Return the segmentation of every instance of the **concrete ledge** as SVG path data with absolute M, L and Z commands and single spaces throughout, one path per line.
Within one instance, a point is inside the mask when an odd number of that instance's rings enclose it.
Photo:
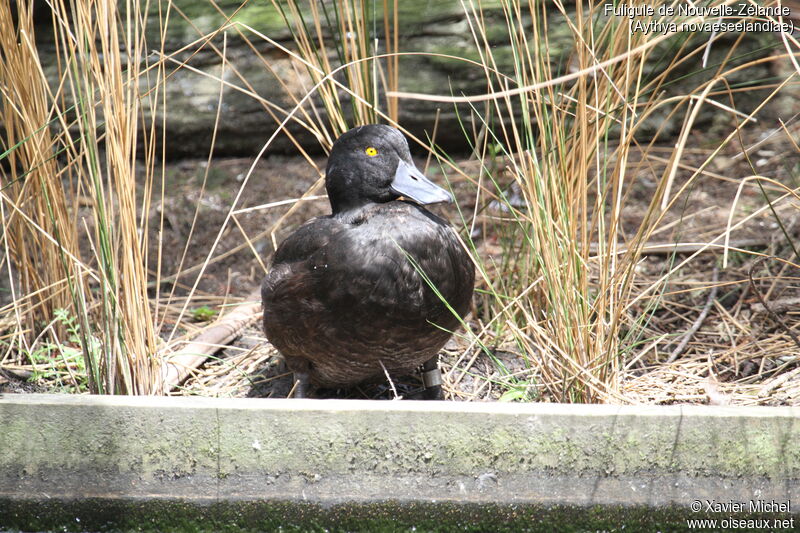
M 800 410 L 793 408 L 672 406 L 655 407 L 427 402 L 396 402 L 21 395 L 0 397 L 0 527 L 24 527 L 24 508 L 47 501 L 55 516 L 72 509 L 101 514 L 104 505 L 146 508 L 151 501 L 176 509 L 246 505 L 279 506 L 288 517 L 290 507 L 306 518 L 345 508 L 363 510 L 388 505 L 393 509 L 426 509 L 436 517 L 435 505 L 454 509 L 490 509 L 520 513 L 523 508 L 561 516 L 559 509 L 613 509 L 611 516 L 627 511 L 670 521 L 702 516 L 709 502 L 723 504 L 722 516 L 788 516 L 799 513 L 795 508 L 775 508 L 773 504 L 800 503 Z M 697 514 L 690 507 L 699 500 L 705 509 Z

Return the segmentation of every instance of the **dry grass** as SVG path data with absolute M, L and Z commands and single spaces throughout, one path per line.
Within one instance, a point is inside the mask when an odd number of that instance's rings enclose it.
M 600 402 L 629 402 L 621 390 L 628 356 L 637 356 L 633 347 L 648 339 L 652 311 L 665 305 L 664 292 L 682 266 L 694 260 L 694 256 L 678 261 L 642 287 L 643 278 L 637 270 L 646 244 L 663 228 L 669 213 L 678 210 L 704 170 L 748 122 L 743 119 L 678 188 L 676 181 L 699 110 L 709 101 L 709 94 L 735 71 L 754 66 L 757 62 L 728 67 L 723 61 L 712 80 L 701 84 L 683 98 L 663 98 L 660 88 L 683 62 L 702 53 L 707 43 L 691 44 L 687 39 L 667 67 L 650 80 L 643 76 L 645 62 L 654 60 L 655 47 L 669 35 L 630 33 L 626 19 L 597 19 L 603 5 L 590 5 L 573 20 L 567 18 L 577 50 L 570 63 L 576 73 L 557 79 L 545 46 L 530 45 L 547 41 L 547 12 L 544 7 L 529 10 L 532 29 L 520 23 L 527 7 L 511 2 L 504 4 L 508 40 L 514 53 L 514 72 L 498 72 L 480 4 L 468 4 L 470 26 L 485 69 L 489 96 L 437 98 L 454 102 L 487 102 L 486 108 L 474 114 L 485 117 L 483 143 L 475 145 L 476 154 L 485 169 L 505 166 L 523 200 L 521 207 L 501 198 L 513 219 L 514 235 L 505 240 L 501 264 L 484 263 L 485 304 L 491 311 L 478 336 L 497 320 L 528 361 L 533 374 L 508 393 L 515 398 L 549 397 L 559 401 Z M 630 152 L 641 152 L 649 165 L 649 150 L 660 140 L 657 133 L 643 150 L 637 149 L 639 130 L 647 127 L 650 115 L 663 106 L 671 106 L 670 114 L 687 114 L 675 148 L 661 171 L 647 176 L 657 184 L 635 228 L 623 228 L 624 212 L 630 205 L 630 196 L 641 184 Z M 743 115 L 732 108 L 716 104 L 737 119 Z M 726 59 L 732 63 L 737 56 L 734 46 Z M 495 181 L 490 169 L 486 180 Z M 521 126 L 513 117 L 523 116 Z M 730 226 L 721 236 L 729 238 Z M 566 12 L 558 2 L 554 8 Z
M 100 393 L 146 394 L 151 392 L 158 344 L 149 299 L 146 269 L 149 231 L 142 213 L 148 211 L 155 158 L 153 136 L 137 144 L 138 129 L 143 99 L 139 89 L 142 61 L 146 53 L 139 26 L 144 15 L 133 6 L 129 28 L 119 27 L 122 19 L 112 2 L 66 4 L 53 2 L 53 24 L 59 62 L 59 84 L 54 88 L 48 84 L 36 50 L 32 20 L 23 3 L 15 21 L 9 1 L 0 3 L 4 48 L 18 53 L 3 55 L 6 64 L 1 76 L 5 104 L 3 118 L 8 132 L 3 141 L 11 169 L 4 181 L 17 184 L 3 200 L 4 224 L 8 250 L 14 268 L 7 268 L 9 275 L 19 271 L 21 296 L 14 295 L 13 310 L 17 318 L 12 336 L 24 340 L 23 353 L 36 353 L 43 338 L 63 354 L 68 323 L 72 325 L 73 344 L 79 344 L 90 390 Z M 139 165 L 147 169 L 143 206 L 139 201 L 136 174 Z M 17 169 L 31 169 L 33 180 L 17 181 Z M 62 321 L 55 319 L 58 309 L 66 311 Z M 78 233 L 83 237 L 83 247 L 78 247 Z M 23 120 L 31 131 L 21 130 Z M 65 163 L 56 164 L 57 153 Z
M 2 171 L 2 187 L 3 246 L 7 272 L 12 273 L 9 266 L 13 264 L 15 277 L 10 284 L 15 305 L 4 309 L 6 317 L 13 313 L 17 328 L 10 336 L 9 349 L 29 350 L 45 323 L 58 334 L 64 334 L 64 329 L 55 319 L 55 310 L 70 305 L 70 289 L 64 276 L 65 265 L 77 254 L 77 234 L 75 222 L 69 213 L 74 210 L 76 199 L 67 197 L 61 189 L 60 173 L 52 147 L 57 143 L 48 125 L 55 117 L 49 102 L 50 90 L 40 70 L 33 32 L 33 14 L 30 4 L 20 3 L 16 23 L 7 4 L 0 9 L 0 79 L 16 81 L 0 86 L 2 97 L 2 119 L 5 131 L 2 147 L 7 164 Z M 83 286 L 83 278 L 78 276 L 73 282 Z
M 742 61 L 734 44 L 709 81 L 700 81 L 685 94 L 667 97 L 663 89 L 707 50 L 708 42 L 660 34 L 629 33 L 626 19 L 598 17 L 603 4 L 589 4 L 569 18 L 560 2 L 531 4 L 502 2 L 505 36 L 487 28 L 481 2 L 463 3 L 479 64 L 459 62 L 484 74 L 487 90 L 482 96 L 399 94 L 400 46 L 396 2 L 386 2 L 375 10 L 365 0 L 338 0 L 328 3 L 277 2 L 295 43 L 292 51 L 226 13 L 224 24 L 210 33 L 197 30 L 196 40 L 172 54 L 143 40 L 143 14 L 134 8 L 127 29 L 104 2 L 53 5 L 61 69 L 60 84 L 51 88 L 42 75 L 22 77 L 40 70 L 28 20 L 12 21 L 9 1 L 0 0 L 0 29 L 4 40 L 0 66 L 6 158 L 2 201 L 6 271 L 13 275 L 14 303 L 1 311 L 6 349 L 1 365 L 19 374 L 31 373 L 55 386 L 80 388 L 81 372 L 94 392 L 149 393 L 158 390 L 157 367 L 199 331 L 191 319 L 191 309 L 220 302 L 198 291 L 200 280 L 213 265 L 242 250 L 252 250 L 253 262 L 265 268 L 256 246 L 265 238 L 276 244 L 278 230 L 321 191 L 321 166 L 284 128 L 290 122 L 308 130 L 325 150 L 339 134 L 357 123 L 396 121 L 404 97 L 468 103 L 472 112 L 463 117 L 472 160 L 463 163 L 430 147 L 429 158 L 450 181 L 467 210 L 453 214 L 480 271 L 476 306 L 463 334 L 449 345 L 443 360 L 447 389 L 452 399 L 635 403 L 798 403 L 797 348 L 787 330 L 796 329 L 790 314 L 783 329 L 759 304 L 754 289 L 776 305 L 796 296 L 794 237 L 796 189 L 757 164 L 761 126 L 735 108 L 728 78 L 765 60 Z M 257 161 L 248 168 L 201 263 L 162 265 L 158 235 L 165 231 L 163 218 L 152 228 L 152 204 L 164 204 L 166 181 L 161 149 L 163 124 L 142 117 L 169 116 L 162 89 L 172 70 L 195 68 L 177 56 L 204 48 L 220 56 L 222 73 L 201 75 L 220 84 L 219 109 L 226 89 L 251 95 L 280 126 L 268 134 L 259 158 L 280 134 L 289 136 L 317 179 L 300 199 L 261 205 L 262 210 L 284 209 L 273 224 L 251 233 L 241 219 L 255 208 L 242 208 Z M 197 370 L 180 394 L 244 395 L 283 376 L 271 350 L 255 330 L 249 343 Z M 227 34 L 238 36 L 284 87 L 290 108 L 260 99 L 249 81 L 227 62 Z M 548 16 L 559 11 L 576 47 L 566 74 L 556 70 L 548 53 Z M 729 118 L 730 128 L 714 146 L 697 149 L 697 116 L 710 105 Z M 717 261 L 708 251 L 754 237 L 765 220 L 778 236 Z M 770 141 L 784 159 L 799 156 L 796 126 L 791 122 L 777 126 Z M 259 50 L 264 43 L 279 47 L 296 65 L 292 73 L 277 72 Z M 676 139 L 658 131 L 642 140 L 656 114 L 684 118 Z M 797 74 L 791 70 L 761 85 L 770 93 L 761 107 L 782 94 Z M 505 39 L 514 58 L 512 71 L 500 71 L 496 40 Z M 701 244 L 664 254 L 647 248 L 652 242 Z M 644 72 L 671 41 L 676 43 L 657 74 Z M 719 183 L 704 206 L 694 195 L 710 183 Z M 213 141 L 200 193 L 203 197 L 214 153 Z M 40 372 L 42 349 L 53 362 L 49 373 Z M 780 51 L 769 60 L 789 63 L 793 58 Z M 80 347 L 82 367 L 68 350 Z M 709 299 L 711 285 L 720 285 L 715 298 Z M 176 6 L 169 16 L 186 17 Z M 756 264 L 759 255 L 777 259 Z M 711 283 L 716 262 L 720 280 Z

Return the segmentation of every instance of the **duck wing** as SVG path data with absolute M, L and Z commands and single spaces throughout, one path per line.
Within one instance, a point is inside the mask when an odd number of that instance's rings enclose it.
M 303 224 L 280 244 L 273 258 L 273 266 L 285 263 L 307 260 L 320 249 L 328 245 L 333 238 L 347 227 L 329 215 L 312 219 Z
M 331 217 L 318 217 L 303 224 L 280 244 L 273 258 L 270 270 L 262 283 L 261 292 L 264 309 L 264 324 L 266 329 L 270 324 L 275 324 L 279 331 L 283 323 L 306 320 L 308 313 L 303 304 L 308 303 L 314 298 L 316 281 L 313 272 L 314 256 L 328 246 L 333 239 L 344 230 L 344 226 Z
M 446 299 L 461 315 L 466 313 L 464 301 L 471 300 L 474 278 L 474 267 L 453 229 L 445 222 L 418 205 L 404 202 L 392 202 L 376 206 L 365 214 L 364 220 L 335 238 L 326 248 L 323 261 L 324 275 L 320 277 L 318 289 L 327 302 L 345 312 L 355 309 L 370 310 L 372 315 L 389 316 L 399 322 L 437 320 L 444 315 L 453 316 L 441 301 Z M 375 321 L 375 316 L 365 316 L 365 322 Z
M 417 205 L 393 201 L 363 212 L 361 216 L 344 222 L 332 217 L 323 217 L 312 220 L 302 226 L 281 244 L 276 252 L 271 269 L 262 286 L 262 296 L 266 311 L 284 312 L 289 320 L 298 320 L 310 313 L 325 314 L 336 320 L 341 329 L 356 331 L 382 317 L 388 317 L 396 321 L 429 321 L 452 315 L 443 299 L 459 314 L 467 314 L 474 283 L 474 266 L 452 228 L 442 220 Z

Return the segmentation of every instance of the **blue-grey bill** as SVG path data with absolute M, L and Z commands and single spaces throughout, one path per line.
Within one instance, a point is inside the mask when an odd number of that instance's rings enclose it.
M 415 166 L 404 161 L 400 160 L 391 186 L 394 191 L 400 195 L 411 199 L 421 204 L 429 204 L 441 202 L 452 202 L 453 198 L 451 194 L 431 181 L 420 171 Z

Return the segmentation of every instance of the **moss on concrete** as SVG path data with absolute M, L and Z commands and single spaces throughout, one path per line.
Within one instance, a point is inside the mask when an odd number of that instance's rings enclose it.
M 789 408 L 630 407 L 520 404 L 456 404 L 452 403 L 168 398 L 7 395 L 0 400 L 0 517 L 19 517 L 1 524 L 0 528 L 16 527 L 45 513 L 25 514 L 17 502 L 34 499 L 52 507 L 56 517 L 79 511 L 82 527 L 95 516 L 115 516 L 108 510 L 127 505 L 141 513 L 143 521 L 174 520 L 178 531 L 180 515 L 194 521 L 194 509 L 229 509 L 232 516 L 250 516 L 249 528 L 258 517 L 312 516 L 326 524 L 352 507 L 372 530 L 380 526 L 382 502 L 396 501 L 389 515 L 411 513 L 403 509 L 429 509 L 429 516 L 499 506 L 533 524 L 553 507 L 566 509 L 593 529 L 604 529 L 586 518 L 589 506 L 600 505 L 604 521 L 638 505 L 657 510 L 705 498 L 741 500 L 754 497 L 789 500 L 800 498 L 800 460 L 798 410 Z M 203 520 L 186 526 L 183 530 L 200 530 Z M 170 502 L 176 510 L 159 511 L 166 500 Z
M 346 428 L 323 414 L 306 413 L 268 420 L 253 420 L 245 425 L 223 429 L 224 459 L 245 468 L 259 466 L 259 457 L 267 457 L 291 468 L 343 473 L 352 470 L 352 464 L 367 465 L 375 473 L 432 474 L 443 469 L 453 474 L 470 475 L 481 469 L 490 468 L 499 472 L 519 472 L 521 460 L 526 468 L 564 474 L 609 472 L 632 475 L 641 472 L 681 472 L 693 475 L 752 476 L 782 477 L 800 475 L 800 448 L 781 445 L 788 438 L 785 420 L 771 417 L 740 420 L 716 417 L 706 418 L 681 418 L 675 409 L 670 415 L 650 419 L 629 415 L 598 418 L 594 428 L 583 429 L 584 417 L 543 417 L 535 431 L 520 417 L 490 417 L 468 414 L 455 418 L 449 413 L 432 413 L 422 416 L 403 413 L 381 413 L 379 421 L 374 413 L 353 413 L 347 416 Z M 260 439 L 261 449 L 259 454 L 247 449 L 253 438 Z M 269 432 L 283 436 L 281 440 L 270 440 Z M 223 427 L 230 417 L 222 413 Z
M 151 477 L 168 465 L 173 476 L 191 475 L 201 469 L 228 471 L 259 469 L 335 473 L 346 473 L 367 467 L 375 474 L 432 474 L 445 470 L 454 475 L 471 475 L 482 469 L 513 473 L 524 469 L 566 474 L 680 472 L 692 475 L 800 477 L 800 448 L 792 445 L 800 435 L 793 418 L 770 416 L 682 416 L 680 409 L 665 410 L 660 416 L 640 417 L 630 412 L 594 417 L 592 426 L 585 428 L 585 417 L 465 413 L 456 416 L 448 412 L 386 412 L 360 411 L 329 413 L 320 402 L 320 411 L 276 411 L 258 408 L 254 411 L 265 416 L 254 416 L 250 410 L 205 408 L 194 411 L 123 408 L 112 410 L 86 406 L 50 406 L 42 417 L 42 406 L 16 405 L 12 408 L 0 402 L 0 414 L 8 408 L 2 439 L 10 445 L 0 447 L 0 468 L 23 469 L 30 474 L 54 468 L 79 469 L 89 465 Z
M 345 504 L 324 507 L 316 504 L 283 502 L 273 503 L 239 502 L 197 505 L 173 501 L 129 502 L 87 501 L 65 503 L 56 502 L 30 502 L 0 503 L 0 527 L 32 531 L 82 532 L 87 531 L 108 532 L 221 532 L 279 531 L 290 532 L 342 532 L 367 531 L 376 533 L 410 531 L 441 532 L 576 532 L 601 531 L 650 532 L 686 531 L 686 519 L 706 516 L 673 507 L 655 510 L 642 507 L 594 507 L 516 505 L 433 503 L 404 504 L 392 501 L 369 504 Z

